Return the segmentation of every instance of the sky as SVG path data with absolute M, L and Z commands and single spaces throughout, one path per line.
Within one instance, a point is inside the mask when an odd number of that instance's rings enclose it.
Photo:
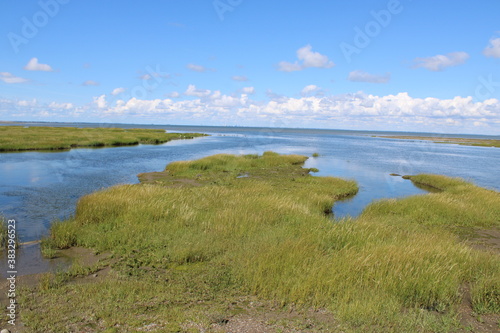
M 485 134 L 500 136 L 500 1 L 361 0 L 357 1 L 223 0 L 104 1 L 90 0 L 0 0 L 0 121 L 37 121 L 277 127 Z

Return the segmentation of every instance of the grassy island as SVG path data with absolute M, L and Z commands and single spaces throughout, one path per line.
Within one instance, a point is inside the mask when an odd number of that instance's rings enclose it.
M 26 151 L 43 150 L 67 150 L 72 148 L 85 147 L 105 147 L 122 146 L 142 144 L 159 144 L 178 139 L 188 139 L 205 135 L 196 133 L 167 133 L 161 129 L 132 129 L 110 128 L 85 128 L 63 127 L 32 127 L 10 126 L 0 126 L 0 152 Z
M 373 136 L 376 137 L 393 139 L 416 140 L 423 140 L 432 141 L 436 143 L 453 144 L 472 146 L 497 147 L 500 147 L 500 140 L 488 139 L 482 139 L 460 138 L 436 137 L 409 136 Z
M 358 192 L 356 182 L 329 177 L 313 177 L 302 166 L 307 157 L 266 152 L 261 156 L 216 155 L 193 161 L 170 163 L 163 172 L 140 174 L 141 184 L 117 186 L 80 198 L 74 218 L 53 224 L 50 237 L 43 241 L 43 247 L 54 250 L 77 246 L 91 249 L 103 258 L 93 266 L 75 265 L 67 272 L 43 275 L 38 286 L 22 290 L 20 301 L 21 319 L 28 332 L 229 332 L 248 331 L 271 332 L 466 332 L 488 325 L 498 325 L 500 309 L 500 258 L 493 250 L 472 247 L 475 230 L 499 230 L 500 197 L 498 192 L 487 190 L 461 180 L 431 175 L 411 176 L 412 181 L 434 187 L 440 192 L 401 199 L 385 200 L 370 204 L 359 218 L 334 221 L 328 213 L 335 200 Z

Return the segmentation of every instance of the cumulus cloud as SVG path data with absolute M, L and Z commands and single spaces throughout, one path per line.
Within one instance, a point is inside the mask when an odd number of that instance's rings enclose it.
M 322 89 L 315 85 L 307 85 L 302 89 L 301 94 L 302 96 L 306 96 L 309 95 L 314 94 L 321 91 L 321 90 Z
M 404 130 L 436 132 L 497 134 L 500 127 L 500 100 L 492 98 L 477 103 L 472 97 L 457 97 L 449 99 L 427 98 L 415 98 L 405 93 L 382 96 L 361 93 L 333 95 L 316 94 L 321 89 L 314 85 L 304 87 L 303 92 L 307 94 L 300 97 L 290 97 L 277 95 L 268 90 L 269 99 L 258 100 L 241 90 L 228 95 L 217 91 L 199 89 L 191 84 L 183 95 L 193 97 L 174 100 L 170 98 L 152 100 L 133 98 L 111 102 L 106 101 L 106 95 L 95 97 L 92 102 L 80 107 L 76 107 L 68 103 L 57 103 L 43 104 L 36 101 L 11 101 L 0 98 L 0 118 L 9 119 L 15 118 L 46 119 L 50 116 L 70 120 L 85 119 L 117 119 L 140 120 L 149 119 L 155 122 L 216 123 L 240 124 L 264 126 L 281 121 L 292 127 L 338 128 L 355 129 Z
M 189 85 L 185 92 L 183 93 L 187 96 L 204 97 L 209 96 L 211 92 L 210 90 L 198 89 L 197 89 L 195 85 Z
M 492 38 L 491 40 L 490 38 L 489 45 L 483 50 L 483 54 L 487 57 L 489 57 L 500 58 L 500 38 Z
M 46 71 L 50 72 L 54 70 L 52 68 L 50 65 L 46 64 L 42 64 L 38 62 L 38 58 L 35 57 L 31 59 L 24 68 L 25 70 L 32 71 Z
M 48 108 L 59 109 L 64 109 L 66 110 L 74 108 L 74 105 L 71 103 L 63 103 L 51 102 L 48 106 L 50 107 Z
M 201 65 L 193 64 L 194 63 L 189 63 L 186 67 L 191 70 L 197 72 L 203 73 L 204 72 L 211 71 L 215 71 L 214 69 L 208 68 Z
M 111 95 L 115 96 L 120 94 L 124 93 L 126 89 L 121 87 L 117 88 L 115 88 L 111 93 Z
M 254 94 L 255 92 L 255 88 L 253 87 L 245 87 L 241 89 L 241 92 L 245 94 Z
M 23 106 L 24 107 L 28 106 L 32 107 L 37 106 L 38 103 L 36 99 L 34 99 L 30 101 L 26 100 L 21 100 L 17 102 L 18 107 L 19 106 Z
M 99 86 L 100 84 L 99 82 L 91 80 L 88 80 L 84 82 L 81 84 L 84 86 Z
M 465 63 L 469 56 L 466 52 L 454 52 L 446 55 L 438 55 L 430 57 L 424 58 L 418 58 L 414 59 L 414 68 L 425 68 L 432 71 L 441 71 L 448 67 L 456 66 Z
M 106 100 L 106 95 L 102 95 L 98 97 L 94 97 L 93 103 L 100 109 L 103 109 L 107 107 L 108 105 L 107 101 Z
M 365 72 L 360 70 L 356 70 L 349 73 L 348 78 L 349 81 L 358 82 L 379 83 L 385 83 L 389 82 L 390 78 L 390 73 L 386 73 L 385 75 L 376 75 Z
M 281 61 L 278 65 L 278 70 L 287 72 L 298 71 L 308 68 L 314 67 L 317 68 L 330 68 L 335 65 L 328 57 L 317 52 L 312 52 L 312 45 L 307 45 L 297 50 L 296 52 L 298 60 L 292 63 L 285 61 Z
M 245 76 L 232 76 L 232 80 L 237 81 L 243 82 L 248 81 L 248 78 Z
M 19 77 L 17 77 L 12 74 L 8 72 L 0 72 L 0 80 L 4 82 L 9 84 L 22 83 L 28 82 L 29 80 Z

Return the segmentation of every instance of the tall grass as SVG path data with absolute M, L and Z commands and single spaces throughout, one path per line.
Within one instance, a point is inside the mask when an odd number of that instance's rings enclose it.
M 188 139 L 204 135 L 195 133 L 167 133 L 163 130 L 159 129 L 131 129 L 109 128 L 82 128 L 60 127 L 38 127 L 0 126 L 0 152 L 13 151 L 42 150 L 61 150 L 79 147 L 92 147 L 119 146 L 143 144 L 158 144 L 167 142 L 176 139 Z
M 1 250 L 8 249 L 9 247 L 9 239 L 10 241 L 10 245 L 14 245 L 15 249 L 19 247 L 19 239 L 17 235 L 12 233 L 14 230 L 11 229 L 9 234 L 9 230 L 7 221 L 4 217 L 0 215 L 0 248 Z
M 325 213 L 337 198 L 357 192 L 355 182 L 329 177 L 313 177 L 301 166 L 307 157 L 292 155 L 285 156 L 269 152 L 261 156 L 216 155 L 195 161 L 174 162 L 167 166 L 164 180 L 155 185 L 147 184 L 117 186 L 84 197 L 79 201 L 74 219 L 53 225 L 51 237 L 55 245 L 62 248 L 77 245 L 93 248 L 99 251 L 112 251 L 118 260 L 114 267 L 118 273 L 131 279 L 168 275 L 172 285 L 185 287 L 195 275 L 218 276 L 206 284 L 198 280 L 193 287 L 205 290 L 202 294 L 189 294 L 205 299 L 207 291 L 220 305 L 226 295 L 239 291 L 275 301 L 283 305 L 292 304 L 328 308 L 349 328 L 377 331 L 420 331 L 451 330 L 456 328 L 456 310 L 462 299 L 463 285 L 472 285 L 473 308 L 480 312 L 498 312 L 498 298 L 500 267 L 498 256 L 474 250 L 457 239 L 456 228 L 499 227 L 500 201 L 498 193 L 480 188 L 461 180 L 429 175 L 414 176 L 411 180 L 440 188 L 442 192 L 396 200 L 386 200 L 371 204 L 359 218 L 333 223 Z M 197 179 L 201 186 L 169 187 L 170 180 L 180 178 Z M 160 285 L 153 279 L 151 287 L 166 293 L 173 292 L 169 283 Z M 111 316 L 87 304 L 103 318 L 112 322 Z M 89 285 L 84 293 L 102 302 L 103 295 L 92 296 Z M 61 297 L 54 291 L 44 296 L 49 300 Z M 244 178 L 237 178 L 242 172 L 249 175 Z M 129 304 L 126 297 L 120 304 Z M 188 320 L 179 316 L 176 321 Z
M 1 215 L 0 218 L 0 248 L 3 249 L 7 247 L 8 243 L 8 230 L 7 223 L 3 217 Z

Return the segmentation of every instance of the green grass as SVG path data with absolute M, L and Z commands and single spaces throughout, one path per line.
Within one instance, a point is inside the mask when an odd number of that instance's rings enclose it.
M 3 249 L 7 247 L 8 243 L 8 231 L 7 222 L 1 215 L 0 217 L 0 248 Z
M 165 331 L 187 331 L 188 322 L 210 331 L 215 318 L 230 318 L 237 315 L 233 305 L 252 295 L 277 305 L 261 311 L 275 313 L 290 306 L 328 309 L 336 324 L 324 324 L 322 330 L 409 332 L 453 332 L 460 326 L 458 315 L 465 285 L 470 287 L 473 310 L 477 313 L 499 313 L 500 262 L 497 254 L 474 250 L 457 237 L 466 229 L 500 227 L 500 195 L 461 180 L 431 175 L 411 176 L 412 181 L 439 188 L 441 192 L 395 200 L 385 200 L 370 204 L 359 218 L 333 222 L 327 213 L 335 200 L 358 191 L 355 182 L 329 177 L 313 177 L 301 166 L 308 157 L 267 152 L 262 156 L 251 155 L 237 156 L 220 154 L 194 161 L 173 162 L 153 179 L 142 174 L 143 184 L 116 186 L 84 197 L 79 201 L 74 218 L 52 225 L 50 243 L 52 247 L 64 248 L 76 245 L 113 253 L 112 272 L 106 279 L 84 284 L 60 282 L 23 293 L 24 308 L 21 318 L 32 331 L 60 332 L 88 329 L 98 331 L 115 328 L 119 331 L 135 331 L 147 324 L 156 323 Z M 239 311 L 247 311 L 249 305 L 244 303 Z M 183 179 L 183 186 L 174 186 Z
M 14 234 L 14 238 L 10 237 L 9 236 L 9 230 L 7 221 L 4 217 L 0 215 L 0 249 L 5 250 L 9 248 L 9 242 L 11 246 L 13 244 L 17 249 L 19 246 L 19 240 L 17 236 L 17 233 Z M 10 228 L 10 234 L 12 237 L 12 234 L 14 230 Z
M 158 144 L 177 139 L 188 139 L 205 135 L 194 133 L 167 133 L 163 130 L 159 129 L 131 129 L 109 128 L 83 128 L 61 127 L 29 127 L 27 128 L 19 126 L 0 126 L 0 152 L 40 150 L 65 150 L 80 147 L 94 147 L 121 146 L 143 144 Z

